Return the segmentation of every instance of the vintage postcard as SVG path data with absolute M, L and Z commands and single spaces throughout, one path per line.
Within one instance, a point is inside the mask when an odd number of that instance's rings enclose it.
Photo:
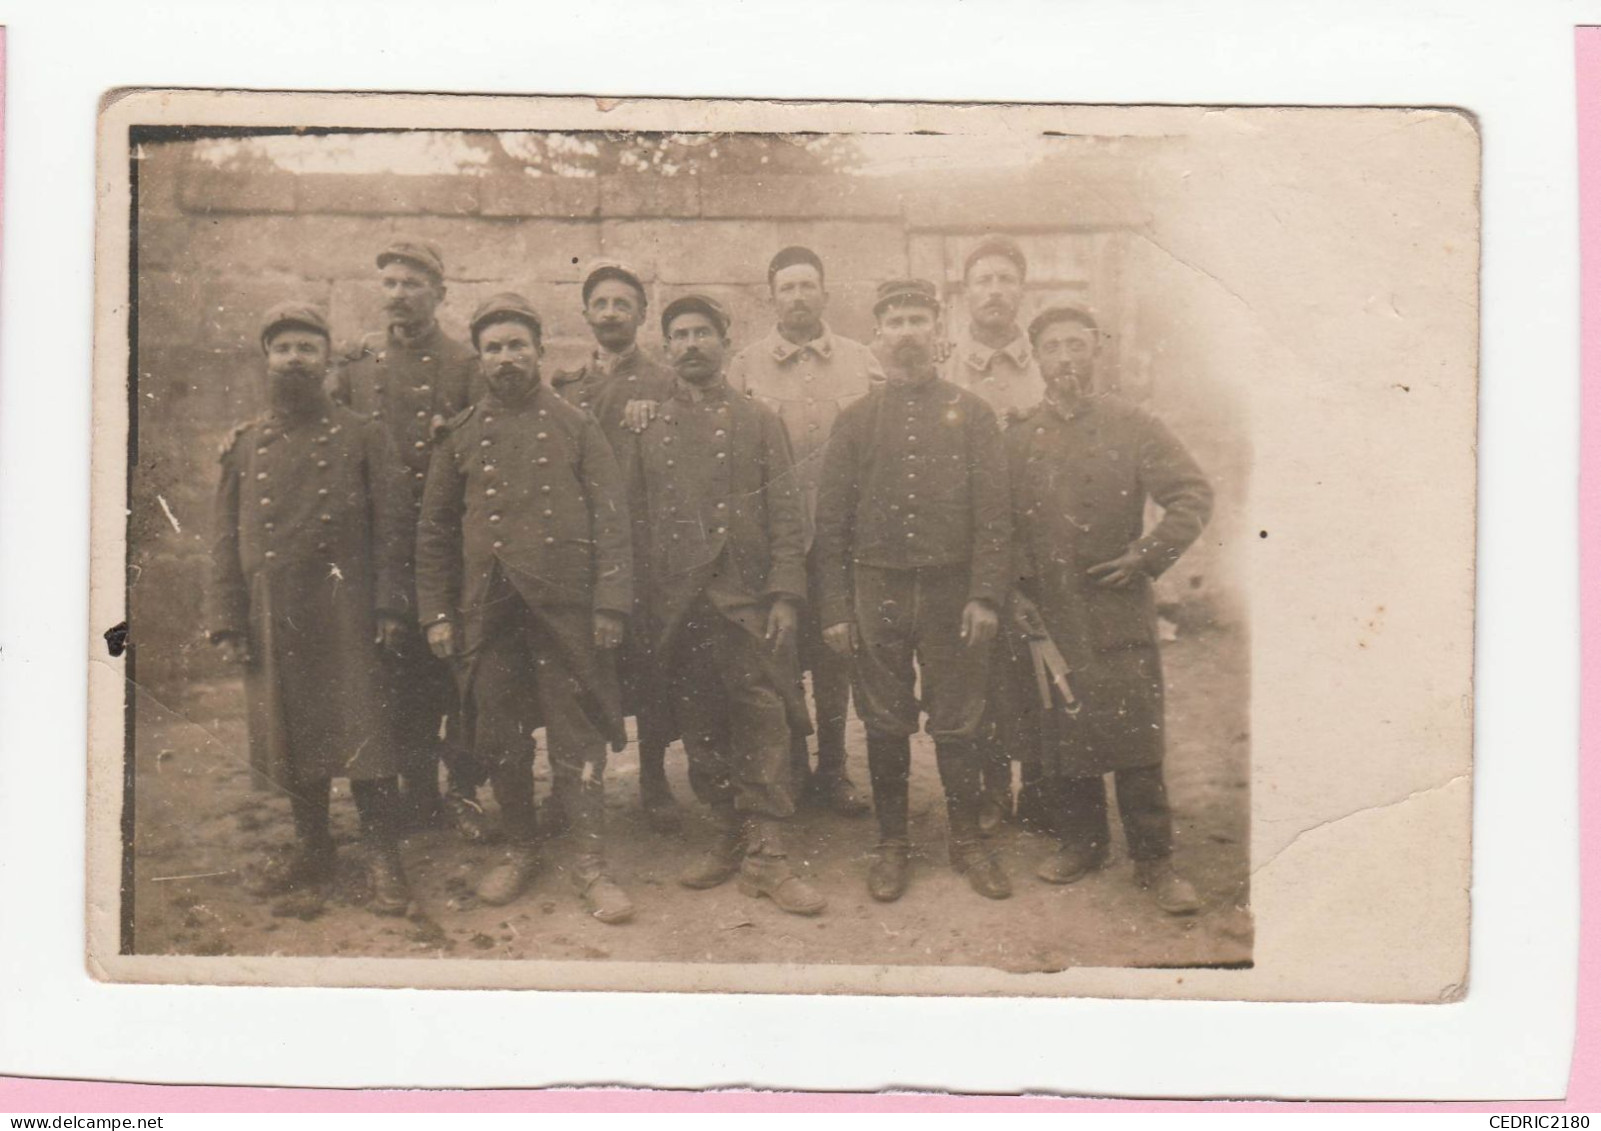
M 961 105 L 134 91 L 107 97 L 100 123 L 89 814 L 88 964 L 105 981 L 273 985 L 1436 1002 L 1468 993 L 1480 142 L 1472 117 L 1446 109 Z

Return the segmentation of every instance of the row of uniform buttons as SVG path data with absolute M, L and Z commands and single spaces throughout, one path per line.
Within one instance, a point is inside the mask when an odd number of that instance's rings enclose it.
M 259 458 L 270 455 L 270 441 L 277 437 L 277 432 L 269 426 L 264 428 L 261 435 L 262 443 L 257 446 L 256 453 Z M 341 431 L 341 426 L 336 425 L 329 427 L 329 418 L 323 417 L 319 422 L 328 431 L 313 438 L 316 445 L 324 445 L 330 442 L 330 437 Z M 273 503 L 271 496 L 263 494 L 260 499 L 260 506 L 270 509 L 266 512 L 270 516 Z M 270 477 L 269 470 L 259 469 L 256 473 L 256 481 L 266 484 Z M 270 537 L 275 531 L 276 525 L 269 517 L 263 524 L 263 530 Z M 327 458 L 316 458 L 316 466 L 321 470 L 326 470 L 331 466 Z M 317 492 L 318 498 L 325 499 L 331 494 L 328 487 L 320 487 Z M 276 550 L 269 549 L 263 553 L 266 560 L 275 560 L 277 556 Z M 332 514 L 322 513 L 319 517 L 323 524 L 332 523 Z M 327 542 L 319 542 L 316 548 L 320 551 L 327 551 L 329 547 Z M 262 490 L 271 490 L 264 485 Z
M 908 404 L 908 415 L 907 420 L 908 434 L 906 438 L 908 444 L 915 444 L 917 440 L 915 430 L 917 423 L 914 402 Z M 908 509 L 904 517 L 908 523 L 915 521 L 916 515 L 911 506 L 916 500 L 915 492 L 908 491 L 906 498 Z M 906 457 L 909 463 L 916 463 L 919 458 L 917 451 L 909 451 Z M 917 475 L 915 468 L 908 471 L 907 480 L 916 482 Z M 907 530 L 906 537 L 910 540 L 916 540 L 916 530 Z M 898 506 L 892 504 L 892 510 L 899 510 Z
M 482 466 L 485 476 L 493 476 L 496 472 L 495 465 L 488 461 L 487 451 Z M 498 525 L 503 517 L 500 511 L 492 511 L 488 517 L 490 524 Z M 499 491 L 494 485 L 485 486 L 485 497 L 496 498 Z M 480 447 L 486 449 L 492 447 L 492 438 L 486 434 L 480 441 Z M 541 430 L 536 435 L 536 440 L 541 442 L 549 439 L 548 432 Z M 496 417 L 486 414 L 482 419 L 482 423 L 486 426 L 493 424 Z M 546 466 L 550 463 L 548 457 L 541 456 L 535 461 L 537 466 Z M 504 548 L 504 541 L 496 539 L 492 544 L 492 549 L 499 550 Z M 540 408 L 537 412 L 537 417 L 542 420 L 548 418 L 548 411 Z M 550 484 L 541 484 L 540 489 L 542 494 L 549 494 L 551 490 Z M 548 535 L 544 540 L 547 545 L 555 544 L 556 539 Z M 546 508 L 543 512 L 543 517 L 553 517 L 553 510 Z

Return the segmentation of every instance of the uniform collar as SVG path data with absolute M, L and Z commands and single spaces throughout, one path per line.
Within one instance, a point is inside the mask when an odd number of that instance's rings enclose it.
M 887 378 L 882 383 L 882 387 L 889 393 L 910 397 L 915 397 L 927 395 L 940 384 L 937 367 L 924 379 L 915 383 L 898 383 Z
M 521 403 L 513 404 L 503 400 L 491 389 L 486 390 L 484 398 L 485 405 L 498 411 L 509 413 L 516 413 L 538 408 L 547 388 L 542 375 L 526 398 Z
M 1049 388 L 1044 398 L 1032 413 L 1049 413 L 1064 421 L 1070 421 L 1093 411 L 1099 398 L 1097 394 L 1092 393 L 1086 394 L 1082 393 L 1070 400 L 1060 399 L 1051 395 Z
M 704 387 L 698 387 L 675 375 L 673 394 L 675 399 L 691 403 L 727 401 L 732 394 L 725 375 L 720 374 L 715 380 Z
M 764 344 L 776 363 L 785 364 L 808 352 L 813 353 L 825 361 L 831 359 L 834 346 L 834 335 L 825 321 L 817 338 L 798 344 L 790 341 L 775 327 L 768 336 Z
M 1033 358 L 1028 336 L 1015 326 L 1016 334 L 1006 345 L 999 348 L 987 346 L 972 336 L 970 329 L 957 347 L 957 355 L 965 366 L 977 373 L 987 372 L 997 355 L 1006 355 L 1018 369 L 1026 369 Z
M 436 319 L 419 337 L 409 340 L 404 340 L 397 334 L 395 326 L 390 326 L 386 334 L 388 348 L 423 351 L 434 347 L 440 337 L 442 332 Z
M 610 376 L 630 372 L 637 366 L 640 353 L 637 341 L 625 352 L 616 354 L 599 347 L 593 352 L 590 367 L 597 375 Z

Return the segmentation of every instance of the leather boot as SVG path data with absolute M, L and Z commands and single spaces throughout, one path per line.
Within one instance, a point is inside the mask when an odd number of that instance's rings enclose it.
M 574 871 L 574 882 L 579 891 L 586 911 L 593 917 L 606 924 L 620 924 L 632 919 L 634 907 L 626 893 L 608 876 L 603 858 L 598 855 L 587 855 L 580 858 Z
M 370 842 L 367 848 L 367 865 L 372 891 L 369 909 L 375 914 L 389 916 L 405 915 L 411 903 L 411 894 L 398 847 L 393 840 Z
M 800 915 L 816 915 L 826 907 L 826 898 L 792 871 L 783 844 L 777 821 L 763 819 L 750 822 L 747 827 L 745 856 L 740 869 L 739 887 L 742 893 L 753 898 L 766 896 L 784 912 Z
M 1104 866 L 1109 858 L 1106 845 L 1063 844 L 1037 866 L 1035 874 L 1041 880 L 1049 883 L 1062 885 L 1074 883 Z
M 733 878 L 740 868 L 744 857 L 744 837 L 736 815 L 730 810 L 719 815 L 717 833 L 712 843 L 700 858 L 683 871 L 679 877 L 679 884 L 692 889 L 703 890 L 718 886 Z
M 821 766 L 812 776 L 810 788 L 814 803 L 839 815 L 849 817 L 858 817 L 866 814 L 870 808 L 869 802 L 860 795 L 856 787 L 843 768 Z
M 273 897 L 308 888 L 324 882 L 333 877 L 335 864 L 335 847 L 330 837 L 312 841 L 300 840 L 291 850 L 270 856 L 247 874 L 244 885 L 249 894 L 264 897 Z
M 1170 856 L 1135 861 L 1135 881 L 1138 886 L 1151 892 L 1158 909 L 1175 916 L 1193 914 L 1201 909 L 1202 902 L 1194 886 L 1177 873 Z
M 903 840 L 885 840 L 878 845 L 868 872 L 867 884 L 869 893 L 874 900 L 881 902 L 893 902 L 903 895 L 909 883 L 910 861 L 910 844 Z
M 481 902 L 492 905 L 502 905 L 510 903 L 520 895 L 537 869 L 537 857 L 532 844 L 515 843 L 507 847 L 500 861 L 481 877 L 475 888 L 477 897 Z
M 490 829 L 481 806 L 474 798 L 453 790 L 444 798 L 444 808 L 458 836 L 464 841 L 470 843 L 486 843 L 490 838 Z
M 982 896 L 991 899 L 1006 899 L 1013 893 L 1010 882 L 988 842 L 979 835 L 976 805 L 970 800 L 949 797 L 947 802 L 950 830 L 950 859 L 953 869 L 966 876 L 971 887 Z
M 668 834 L 678 832 L 682 824 L 680 808 L 669 787 L 662 766 L 664 753 L 652 755 L 641 752 L 640 799 L 648 826 L 657 834 Z

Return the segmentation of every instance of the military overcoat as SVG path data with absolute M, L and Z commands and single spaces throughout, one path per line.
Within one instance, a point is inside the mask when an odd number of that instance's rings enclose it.
M 419 618 L 423 627 L 447 619 L 461 626 L 466 688 L 470 692 L 473 656 L 495 611 L 491 599 L 496 574 L 503 576 L 531 609 L 559 607 L 612 612 L 626 619 L 633 604 L 632 555 L 626 486 L 614 455 L 596 420 L 541 385 L 522 403 L 511 405 L 491 393 L 449 423 L 434 452 L 424 493 L 416 547 Z M 598 720 L 615 744 L 623 733 L 616 681 L 610 657 L 598 654 L 584 620 L 584 634 L 561 639 L 567 664 L 592 697 Z
M 1014 422 L 1006 433 L 1013 497 L 1017 588 L 1037 603 L 1049 633 L 1072 669 L 1070 684 L 1082 707 L 1075 717 L 1056 710 L 1047 721 L 1046 768 L 1072 777 L 1160 763 L 1163 755 L 1163 689 L 1152 584 L 1198 537 L 1211 514 L 1213 491 L 1203 471 L 1170 430 L 1151 413 L 1113 395 L 1095 395 L 1062 406 L 1047 400 Z M 1107 588 L 1088 573 L 1090 567 L 1113 560 L 1133 548 L 1144 562 L 1143 572 L 1126 588 Z M 1144 527 L 1147 499 L 1162 507 L 1162 517 L 1148 532 Z
M 410 504 L 399 459 L 382 425 L 326 401 L 310 416 L 294 420 L 271 414 L 236 429 L 224 446 L 214 509 L 212 550 L 204 620 L 213 640 L 230 633 L 247 639 L 253 657 L 244 674 L 254 784 L 288 789 L 297 778 L 345 777 L 358 780 L 389 776 L 395 769 L 387 722 L 390 710 L 379 668 L 376 613 L 408 618 L 413 615 L 409 570 Z

